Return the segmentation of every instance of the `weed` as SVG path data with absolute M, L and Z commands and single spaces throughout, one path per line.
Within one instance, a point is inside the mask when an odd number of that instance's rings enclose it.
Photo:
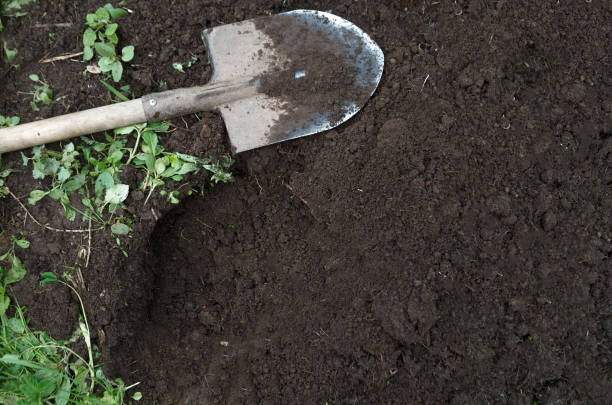
M 58 282 L 70 288 L 76 295 L 81 306 L 82 313 L 78 329 L 68 341 L 56 340 L 41 331 L 32 332 L 28 326 L 28 321 L 21 306 L 15 305 L 15 317 L 9 317 L 5 314 L 0 315 L 1 324 L 0 335 L 0 402 L 8 405 L 31 404 L 52 404 L 65 405 L 69 403 L 80 404 L 124 404 L 127 390 L 131 389 L 134 385 L 127 387 L 121 379 L 111 381 L 104 375 L 100 366 L 94 364 L 95 353 L 92 345 L 89 326 L 81 297 L 73 287 L 57 278 L 53 273 L 43 273 L 42 285 L 53 282 Z M 84 341 L 88 351 L 87 360 L 68 346 L 77 342 L 81 337 Z M 137 401 L 143 396 L 138 392 L 131 397 Z M 100 392 L 101 396 L 95 395 L 94 392 Z
M 52 97 L 53 97 L 53 93 L 49 86 L 47 82 L 42 81 L 37 74 L 29 74 L 29 79 L 36 83 L 34 86 L 34 91 L 30 93 L 33 97 L 33 101 L 30 102 L 31 109 L 35 111 L 39 111 L 38 103 L 42 102 L 45 104 L 49 104 L 53 102 Z
M 144 191 L 149 190 L 145 201 L 145 205 L 155 189 L 166 184 L 170 181 L 181 181 L 184 175 L 199 172 L 203 168 L 213 173 L 212 182 L 227 182 L 231 180 L 231 175 L 228 171 L 229 167 L 233 164 L 233 160 L 228 156 L 224 156 L 215 162 L 208 158 L 202 158 L 180 153 L 166 152 L 159 142 L 157 132 L 166 132 L 170 126 L 164 124 L 142 124 L 116 129 L 115 133 L 124 135 L 131 134 L 136 134 L 136 143 L 130 154 L 126 165 L 133 161 L 135 166 L 145 171 L 145 177 L 140 187 Z M 178 190 L 169 191 L 163 190 L 160 194 L 167 197 L 170 203 L 178 204 Z
M 185 72 L 184 68 L 191 68 L 193 64 L 195 64 L 199 59 L 197 55 L 192 55 L 189 61 L 185 63 L 176 62 L 172 63 L 172 67 L 176 70 L 182 73 L 186 73 Z
M 203 168 L 212 173 L 211 179 L 213 184 L 230 181 L 232 177 L 229 169 L 234 161 L 228 156 L 224 155 L 215 160 L 208 158 L 200 158 L 186 154 L 166 152 L 159 142 L 158 133 L 168 132 L 168 124 L 152 123 L 145 123 L 116 129 L 113 135 L 105 134 L 105 142 L 96 141 L 87 137 L 81 137 L 83 144 L 77 147 L 72 143 L 65 144 L 61 151 L 53 151 L 42 145 L 33 148 L 31 158 L 21 153 L 24 167 L 31 163 L 33 167 L 32 176 L 38 180 L 50 179 L 50 187 L 44 190 L 39 189 L 31 191 L 28 200 L 29 204 L 34 205 L 47 196 L 60 202 L 68 219 L 74 222 L 77 214 L 81 214 L 83 219 L 92 221 L 103 227 L 110 225 L 111 232 L 116 235 L 123 235 L 129 232 L 128 220 L 124 216 L 114 217 L 117 210 L 122 207 L 129 192 L 129 185 L 120 183 L 119 176 L 125 166 L 132 164 L 146 173 L 140 187 L 144 191 L 148 191 L 145 205 L 155 189 L 165 185 L 172 181 L 181 181 L 185 175 L 199 172 Z M 171 203 L 178 203 L 179 189 L 170 191 L 162 190 L 160 194 L 167 197 Z M 134 147 L 126 147 L 129 135 L 136 137 Z M 81 208 L 76 207 L 74 201 L 77 196 L 81 196 Z
M 17 171 L 18 170 L 11 169 L 8 169 L 0 171 L 0 198 L 4 198 L 6 196 L 10 194 L 10 192 L 9 188 L 5 185 L 4 180 L 7 177 L 12 173 Z M 2 165 L 2 163 L 1 154 L 0 157 L 0 169 Z M 0 115 L 0 121 L 2 117 Z M 2 124 L 1 126 L 0 124 L 0 129 L 2 126 Z M 12 118 L 16 118 L 18 117 L 14 117 Z M 1 120 L 0 123 L 1 124 Z
M 77 213 L 81 214 L 85 220 L 90 220 L 103 226 L 125 222 L 123 217 L 114 220 L 114 213 L 121 207 L 123 202 L 128 196 L 129 186 L 120 182 L 118 177 L 122 167 L 121 161 L 124 155 L 125 140 L 116 139 L 107 135 L 106 142 L 99 142 L 85 137 L 81 138 L 84 144 L 76 150 L 74 144 L 70 143 L 64 146 L 61 152 L 57 152 L 46 149 L 44 145 L 33 147 L 33 157 L 22 156 L 24 167 L 31 161 L 33 165 L 32 175 L 36 179 L 51 178 L 51 188 L 47 190 L 32 190 L 29 196 L 28 201 L 32 206 L 46 196 L 59 201 L 63 207 L 67 218 L 72 221 L 76 218 Z M 72 196 L 81 195 L 82 209 L 77 209 L 72 202 Z M 125 228 L 121 226 L 112 228 L 113 232 L 117 234 L 124 234 Z
M 4 53 L 6 57 L 7 62 L 10 64 L 14 61 L 18 53 L 18 49 L 9 49 L 8 45 L 6 41 L 4 41 L 3 44 Z
M 4 316 L 4 315 L 10 304 L 10 299 L 6 293 L 6 289 L 7 285 L 20 281 L 26 275 L 26 269 L 21 260 L 15 255 L 15 247 L 28 248 L 30 244 L 26 239 L 18 239 L 11 235 L 10 240 L 10 248 L 0 256 L 0 263 L 7 263 L 11 267 L 6 268 L 0 265 L 0 316 Z M 0 237 L 3 237 L 3 233 L 0 233 Z
M 20 120 L 20 118 L 16 116 L 12 117 L 6 117 L 2 115 L 0 115 L 0 128 L 9 127 L 14 126 L 19 124 Z
M 123 72 L 123 67 L 122 62 L 128 62 L 132 60 L 134 56 L 134 46 L 130 45 L 123 47 L 119 56 L 115 48 L 119 41 L 117 33 L 118 24 L 111 21 L 129 13 L 125 10 L 120 8 L 114 8 L 111 4 L 107 4 L 100 8 L 93 14 L 87 14 L 86 18 L 88 27 L 83 34 L 84 60 L 88 61 L 94 58 L 94 51 L 99 55 L 98 65 L 101 71 L 105 73 L 110 73 L 115 82 L 120 82 Z

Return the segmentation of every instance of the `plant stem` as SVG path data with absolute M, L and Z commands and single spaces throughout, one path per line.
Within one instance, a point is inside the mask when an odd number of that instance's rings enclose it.
M 126 163 L 125 162 L 125 166 L 129 165 L 135 156 L 138 149 L 139 144 L 141 136 L 142 130 L 137 129 L 137 133 L 138 133 L 135 145 L 132 149 L 130 153 L 130 155 Z

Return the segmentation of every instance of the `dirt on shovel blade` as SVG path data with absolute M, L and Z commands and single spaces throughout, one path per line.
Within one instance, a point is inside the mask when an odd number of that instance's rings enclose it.
M 612 129 L 611 3 L 607 1 L 460 0 L 456 1 L 251 0 L 223 1 L 129 0 L 130 15 L 118 19 L 120 46 L 135 45 L 135 56 L 117 87 L 129 84 L 134 95 L 207 83 L 211 71 L 199 32 L 206 28 L 299 8 L 330 11 L 366 30 L 385 52 L 385 69 L 379 88 L 363 110 L 337 129 L 237 155 L 233 183 L 212 186 L 204 170 L 166 188 L 179 191 L 177 206 L 156 191 L 146 205 L 138 184 L 145 178 L 139 170 L 125 169 L 120 178 L 132 190 L 119 214 L 131 219 L 132 232 L 117 242 L 108 230 L 77 233 L 51 231 L 36 224 L 10 195 L 0 200 L 0 224 L 5 235 L 24 235 L 31 247 L 15 250 L 27 269 L 27 276 L 8 290 L 27 311 L 32 327 L 67 340 L 77 325 L 79 304 L 69 290 L 60 286 L 39 287 L 40 272 L 70 273 L 84 301 L 106 376 L 140 384 L 144 404 L 609 404 L 611 379 Z M 33 1 L 22 18 L 2 17 L 1 43 L 18 51 L 13 68 L 0 59 L 0 115 L 20 117 L 25 122 L 108 104 L 111 96 L 95 74 L 82 75 L 87 65 L 77 57 L 47 64 L 40 60 L 81 51 L 87 13 L 93 13 L 104 1 Z M 171 133 L 159 136 L 165 150 L 203 156 L 230 150 L 221 116 L 207 113 L 172 120 Z M 4 181 L 39 223 L 60 229 L 88 229 L 87 220 L 68 221 L 59 202 L 47 197 L 32 206 L 26 200 L 32 190 L 49 188 L 49 180 L 34 179 L 18 152 L 2 155 L 2 169 L 19 169 Z M 300 84 L 316 89 L 319 105 L 325 106 L 329 94 L 342 93 L 344 72 L 317 38 L 284 37 L 281 27 L 273 31 L 274 46 L 292 41 L 312 41 L 311 51 L 302 56 L 322 67 Z M 30 109 L 34 72 L 53 88 L 53 103 Z M 271 80 L 267 90 L 299 105 L 302 88 L 286 90 Z M 185 74 L 171 67 L 182 62 Z M 318 81 L 323 74 L 338 81 Z
M 277 108 L 284 112 L 270 130 L 271 142 L 286 138 L 288 133 L 301 130 L 300 126 L 312 125 L 323 118 L 333 127 L 345 120 L 345 115 L 357 106 L 363 105 L 368 99 L 375 85 L 374 81 L 378 76 L 375 60 L 364 59 L 362 55 L 361 38 L 349 31 L 343 31 L 341 35 L 331 28 L 335 26 L 324 14 L 296 16 L 291 14 L 269 19 L 257 19 L 255 27 L 271 39 L 271 43 L 266 43 L 263 47 L 271 47 L 285 62 L 260 77 L 261 82 L 260 89 L 262 93 L 274 98 L 278 104 Z M 369 80 L 360 81 L 359 77 L 370 75 Z M 296 74 L 300 74 L 300 78 L 296 79 Z M 364 62 L 368 66 L 361 66 Z

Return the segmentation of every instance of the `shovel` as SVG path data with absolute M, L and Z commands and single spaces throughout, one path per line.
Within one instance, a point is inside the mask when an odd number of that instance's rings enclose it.
M 309 10 L 296 10 L 289 12 L 206 29 L 203 34 L 213 72 L 210 82 L 204 86 L 172 90 L 151 94 L 142 98 L 37 121 L 0 130 L 0 153 L 7 152 L 144 122 L 153 122 L 202 111 L 219 111 L 223 117 L 233 152 L 236 153 L 324 131 L 341 124 L 357 113 L 374 92 L 382 75 L 384 56 L 377 44 L 363 31 L 348 21 L 328 13 Z

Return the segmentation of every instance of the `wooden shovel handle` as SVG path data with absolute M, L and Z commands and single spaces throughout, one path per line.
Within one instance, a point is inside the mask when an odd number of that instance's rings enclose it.
M 0 130 L 0 153 L 4 153 L 50 143 L 74 137 L 145 122 L 152 122 L 192 113 L 211 110 L 239 99 L 249 97 L 257 93 L 258 80 L 245 80 L 237 83 L 219 82 L 197 87 L 172 90 L 148 95 L 140 99 L 114 104 L 7 128 Z
M 60 116 L 11 127 L 0 130 L 0 153 L 4 153 L 27 148 L 38 145 L 50 143 L 74 137 L 143 122 L 147 121 L 141 99 L 137 99 Z

